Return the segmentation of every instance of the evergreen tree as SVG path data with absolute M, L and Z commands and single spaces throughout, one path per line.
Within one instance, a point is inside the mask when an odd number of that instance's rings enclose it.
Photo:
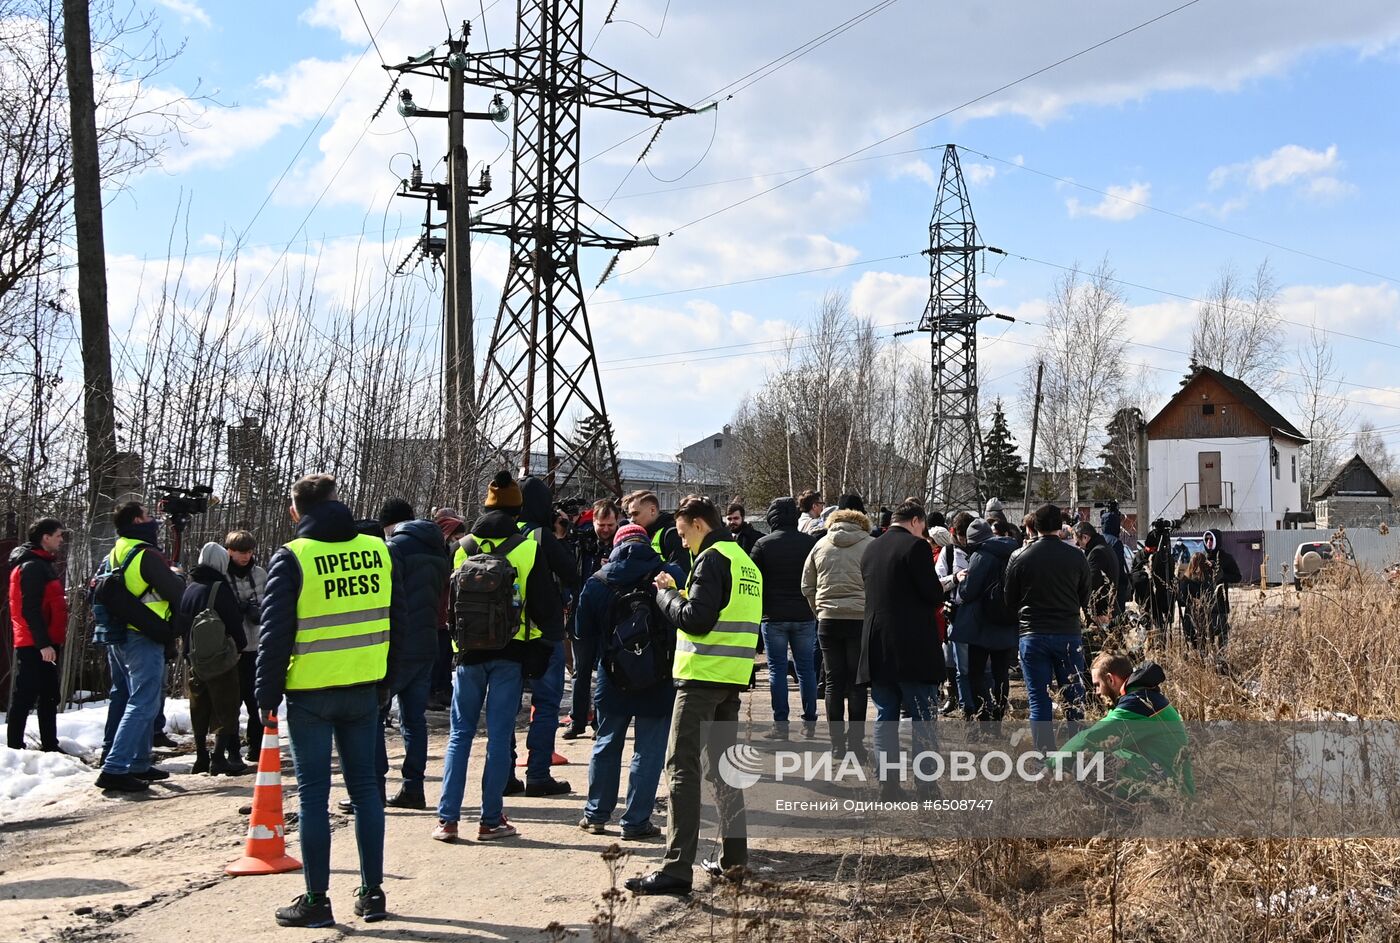
M 1023 494 L 1025 481 L 1023 465 L 1008 427 L 1002 401 L 999 397 L 995 402 L 993 420 L 990 428 L 983 438 L 983 490 L 990 496 L 1008 500 Z

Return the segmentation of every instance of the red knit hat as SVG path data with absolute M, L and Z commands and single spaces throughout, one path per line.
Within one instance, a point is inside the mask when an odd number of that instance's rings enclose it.
M 613 546 L 619 546 L 626 541 L 631 540 L 649 541 L 647 531 L 639 525 L 629 523 L 617 529 L 613 539 Z

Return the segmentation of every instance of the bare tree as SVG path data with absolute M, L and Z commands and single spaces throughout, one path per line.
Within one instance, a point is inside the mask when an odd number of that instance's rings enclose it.
M 1390 451 L 1388 444 L 1380 434 L 1373 422 L 1367 420 L 1360 425 L 1354 435 L 1351 443 L 1354 453 L 1360 455 L 1377 475 L 1393 491 L 1400 490 L 1400 465 Z
M 1302 430 L 1310 442 L 1303 450 L 1301 475 L 1305 487 L 1304 500 L 1310 505 L 1313 494 L 1342 458 L 1346 430 L 1352 421 L 1347 400 L 1342 394 L 1332 346 L 1323 332 L 1314 327 L 1306 340 L 1300 343 L 1295 352 L 1299 382 L 1292 394 L 1293 402 L 1302 421 Z
M 1081 475 L 1090 452 L 1090 444 L 1108 422 L 1122 393 L 1126 372 L 1122 359 L 1126 345 L 1126 303 L 1106 257 L 1095 270 L 1087 274 L 1075 267 L 1058 280 L 1052 293 L 1044 337 L 1045 374 L 1043 379 L 1040 436 L 1046 468 L 1066 477 L 1071 503 L 1079 503 Z M 1025 401 L 1033 401 L 1033 391 L 1028 391 Z
M 1195 361 L 1241 380 L 1258 390 L 1269 391 L 1275 387 L 1277 372 L 1283 357 L 1283 340 L 1278 317 L 1279 287 L 1266 257 L 1256 268 L 1251 279 L 1246 282 L 1232 266 L 1224 267 L 1198 309 L 1198 317 L 1192 340 L 1192 356 Z

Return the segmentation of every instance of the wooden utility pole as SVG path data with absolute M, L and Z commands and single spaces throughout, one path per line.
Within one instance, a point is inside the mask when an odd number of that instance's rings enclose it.
M 1038 362 L 1032 425 L 1027 472 L 1026 474 L 1022 516 L 1029 514 L 1033 480 L 1035 455 L 1038 431 L 1038 422 L 1042 399 L 1042 384 L 1044 369 L 1044 360 Z
M 100 555 L 103 543 L 111 536 L 110 511 L 114 496 L 111 484 L 117 450 L 114 420 L 114 401 L 109 332 L 100 160 L 95 119 L 95 102 L 88 0 L 63 0 L 63 28 L 70 113 L 79 308 L 84 379 L 84 419 L 89 485 L 90 540 L 94 562 Z

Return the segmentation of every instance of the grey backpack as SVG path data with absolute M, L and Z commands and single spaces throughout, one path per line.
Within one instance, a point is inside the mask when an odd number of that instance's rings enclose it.
M 216 582 L 211 585 L 206 607 L 194 617 L 189 634 L 189 657 L 193 673 L 199 680 L 207 682 L 234 669 L 239 662 L 239 653 L 235 642 L 228 634 L 222 618 L 214 608 L 215 597 L 220 584 Z

